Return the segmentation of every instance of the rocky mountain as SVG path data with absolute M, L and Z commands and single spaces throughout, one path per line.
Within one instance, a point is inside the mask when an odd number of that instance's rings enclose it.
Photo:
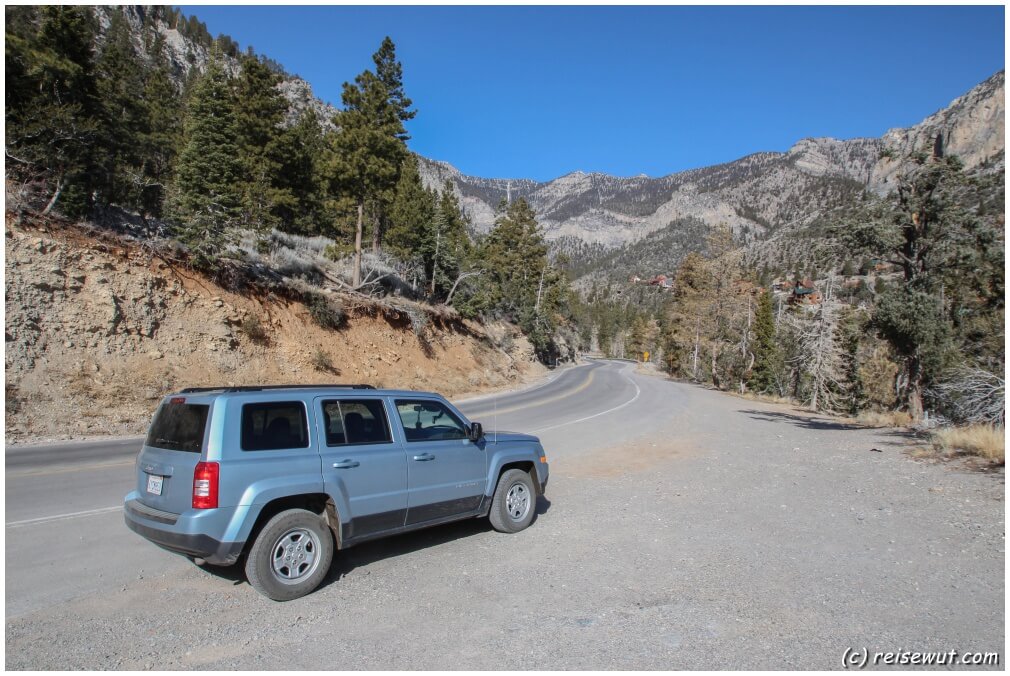
M 452 182 L 477 232 L 486 231 L 493 225 L 495 205 L 507 197 L 523 196 L 534 205 L 549 240 L 579 240 L 608 249 L 626 246 L 683 219 L 697 219 L 709 225 L 724 224 L 732 227 L 742 241 L 761 239 L 781 229 L 808 224 L 822 214 L 847 203 L 864 190 L 883 195 L 891 189 L 901 159 L 915 151 L 939 148 L 943 153 L 959 155 L 968 168 L 999 169 L 1003 168 L 1005 73 L 1001 71 L 912 128 L 889 130 L 882 138 L 841 140 L 829 138 L 802 139 L 786 152 L 757 153 L 729 163 L 653 178 L 644 177 L 622 178 L 596 173 L 575 172 L 544 183 L 523 179 L 491 179 L 466 176 L 447 163 L 424 159 L 421 170 L 428 185 L 441 187 L 447 179 Z
M 129 27 L 137 54 L 145 55 L 144 42 L 145 30 L 152 31 L 164 39 L 166 55 L 170 63 L 176 85 L 181 90 L 192 71 L 203 72 L 210 58 L 212 41 L 204 26 L 194 17 L 187 18 L 177 11 L 166 11 L 165 8 L 139 5 L 125 5 L 121 7 L 99 6 L 94 7 L 94 15 L 97 22 L 99 43 L 103 40 L 112 20 L 112 13 L 120 8 Z M 289 103 L 289 108 L 286 123 L 293 124 L 307 111 L 312 110 L 320 122 L 327 130 L 333 128 L 332 119 L 337 110 L 334 106 L 317 98 L 308 82 L 297 76 L 284 72 L 280 64 L 270 61 L 271 65 L 281 73 L 283 79 L 278 88 Z M 234 47 L 234 53 L 223 53 L 222 57 L 226 69 L 235 74 L 239 72 L 238 45 L 225 35 L 225 40 Z

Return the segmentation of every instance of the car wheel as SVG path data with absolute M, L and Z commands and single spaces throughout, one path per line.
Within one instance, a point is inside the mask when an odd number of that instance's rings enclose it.
M 522 530 L 529 526 L 535 514 L 536 494 L 533 481 L 527 472 L 515 468 L 503 473 L 499 479 L 489 512 L 489 518 L 494 530 L 505 533 L 514 533 Z
M 273 600 L 284 601 L 296 599 L 313 591 L 323 580 L 330 566 L 334 549 L 333 538 L 329 528 L 317 514 L 303 509 L 292 509 L 280 513 L 270 519 L 258 534 L 246 558 L 245 570 L 248 581 L 257 591 Z

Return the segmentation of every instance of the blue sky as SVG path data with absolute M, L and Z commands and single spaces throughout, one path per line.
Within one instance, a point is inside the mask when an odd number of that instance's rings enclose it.
M 392 37 L 403 65 L 405 88 L 420 113 L 408 126 L 411 150 L 431 158 L 447 161 L 471 176 L 549 179 L 577 170 L 655 176 L 731 160 L 757 151 L 786 151 L 796 140 L 813 135 L 846 138 L 881 135 L 890 127 L 913 125 L 1004 67 L 1004 7 L 458 7 L 380 6 L 366 7 L 182 6 L 183 11 L 204 21 L 212 34 L 225 33 L 276 60 L 311 83 L 317 96 L 340 106 L 341 84 L 372 65 L 371 56 L 386 34 Z

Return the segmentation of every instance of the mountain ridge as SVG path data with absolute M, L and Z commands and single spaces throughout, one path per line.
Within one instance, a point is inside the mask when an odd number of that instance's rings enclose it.
M 710 225 L 728 224 L 744 242 L 782 228 L 808 223 L 851 197 L 857 189 L 881 195 L 890 191 L 902 159 L 919 150 L 932 150 L 938 136 L 944 152 L 959 155 L 969 170 L 988 164 L 993 171 L 1003 167 L 1005 71 L 1001 70 L 911 128 L 892 128 L 879 138 L 834 139 L 826 136 L 800 139 L 785 152 L 767 151 L 752 153 L 733 161 L 650 178 L 640 176 L 625 178 L 594 172 L 573 171 L 549 181 L 474 177 L 463 174 L 448 162 L 421 158 L 422 176 L 427 186 L 440 188 L 450 179 L 475 231 L 486 232 L 493 225 L 496 204 L 509 194 L 526 198 L 536 210 L 549 241 L 573 236 L 609 248 L 627 245 L 682 218 L 698 218 Z

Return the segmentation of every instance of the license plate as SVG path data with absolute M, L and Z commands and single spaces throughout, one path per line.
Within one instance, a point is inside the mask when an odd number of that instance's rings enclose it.
M 148 475 L 147 488 L 147 492 L 154 495 L 161 495 L 162 493 L 164 477 L 156 475 Z

